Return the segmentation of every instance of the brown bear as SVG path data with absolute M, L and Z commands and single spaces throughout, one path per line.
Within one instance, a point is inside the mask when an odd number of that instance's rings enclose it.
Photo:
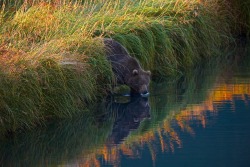
M 131 91 L 131 95 L 135 95 L 139 94 L 143 96 L 147 96 L 149 93 L 149 87 L 151 71 L 144 71 L 141 67 L 139 63 L 135 58 L 131 57 L 125 47 L 124 47 L 118 42 L 112 39 L 108 38 L 104 38 L 105 51 L 106 51 L 107 58 L 111 63 L 113 72 L 114 72 L 118 84 L 124 84 L 130 87 Z

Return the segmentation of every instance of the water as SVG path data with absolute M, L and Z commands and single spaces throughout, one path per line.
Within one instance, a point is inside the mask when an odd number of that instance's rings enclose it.
M 5 167 L 20 166 L 66 166 L 70 167 L 81 166 L 105 166 L 103 167 L 114 166 L 131 167 L 138 166 L 149 167 L 154 166 L 158 167 L 163 166 L 168 166 L 172 167 L 179 166 L 193 166 L 246 167 L 250 166 L 250 68 L 245 60 L 246 65 L 231 63 L 227 66 L 214 66 L 210 65 L 195 69 L 190 75 L 166 82 L 154 84 L 149 98 L 129 97 L 110 97 L 106 99 L 91 111 L 88 116 L 84 115 L 70 120 L 63 120 L 51 123 L 45 128 L 38 128 L 25 134 L 19 134 L 12 139 L 0 141 L 0 165 Z

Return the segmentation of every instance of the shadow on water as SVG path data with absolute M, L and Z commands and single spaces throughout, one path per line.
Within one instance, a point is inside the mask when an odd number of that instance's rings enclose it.
M 122 157 L 121 152 L 125 155 L 132 155 L 140 158 L 140 154 L 137 147 L 144 148 L 143 143 L 148 143 L 149 152 L 151 153 L 152 160 L 155 159 L 155 148 L 151 141 L 157 140 L 162 150 L 167 149 L 173 151 L 175 146 L 180 147 L 182 146 L 181 138 L 172 127 L 173 124 L 179 124 L 182 130 L 194 134 L 190 126 L 190 122 L 183 118 L 190 118 L 195 119 L 201 122 L 209 115 L 205 107 L 203 112 L 196 112 L 195 106 L 190 109 L 189 104 L 196 105 L 198 111 L 201 107 L 197 104 L 202 104 L 207 101 L 208 96 L 212 88 L 216 87 L 216 83 L 219 79 L 229 77 L 230 73 L 231 67 L 236 64 L 235 57 L 228 56 L 229 64 L 224 61 L 221 63 L 219 58 L 211 62 L 202 64 L 181 77 L 169 79 L 163 82 L 152 83 L 151 88 L 151 94 L 148 98 L 138 97 L 125 97 L 117 96 L 113 97 L 109 96 L 91 109 L 88 116 L 79 115 L 71 120 L 63 120 L 48 124 L 46 128 L 38 128 L 34 131 L 23 134 L 19 134 L 12 139 L 0 140 L 0 162 L 1 166 L 54 166 L 60 165 L 71 166 L 100 166 L 107 164 L 120 166 L 119 162 Z M 225 68 L 229 74 L 224 74 Z M 243 62 L 247 65 L 250 63 Z
M 120 96 L 113 97 L 111 96 L 106 99 L 106 108 L 107 112 L 106 114 L 102 116 L 100 120 L 103 122 L 107 122 L 107 120 L 113 119 L 113 125 L 111 133 L 108 137 L 107 142 L 110 145 L 118 144 L 120 143 L 129 135 L 130 131 L 137 129 L 140 125 L 141 122 L 145 119 L 150 119 L 150 107 L 149 102 L 147 97 L 135 96 L 137 97 L 124 97 Z

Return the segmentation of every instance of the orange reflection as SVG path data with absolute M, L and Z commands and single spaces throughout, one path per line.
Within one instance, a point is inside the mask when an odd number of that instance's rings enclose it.
M 161 152 L 174 152 L 176 147 L 182 147 L 182 143 L 178 133 L 171 126 L 171 122 L 174 121 L 176 122 L 181 131 L 187 132 L 192 135 L 196 135 L 194 131 L 190 125 L 190 121 L 195 119 L 204 129 L 207 125 L 206 114 L 208 112 L 213 115 L 217 115 L 217 111 L 216 104 L 220 103 L 224 101 L 229 101 L 233 102 L 233 98 L 237 97 L 239 99 L 243 100 L 247 102 L 246 95 L 250 95 L 250 84 L 238 83 L 240 84 L 224 84 L 216 85 L 214 89 L 209 93 L 207 100 L 197 105 L 189 105 L 180 111 L 174 112 L 170 119 L 166 118 L 161 125 L 152 130 L 147 132 L 142 135 L 134 137 L 130 137 L 124 142 L 119 145 L 109 146 L 106 145 L 99 149 L 89 156 L 87 160 L 85 158 L 84 162 L 77 162 L 82 166 L 100 166 L 100 157 L 103 157 L 103 159 L 106 163 L 111 164 L 115 166 L 119 166 L 121 153 L 128 156 L 132 158 L 140 157 L 140 150 L 146 145 L 150 150 L 153 163 L 155 162 L 157 153 L 157 149 L 154 141 L 158 141 L 161 148 Z

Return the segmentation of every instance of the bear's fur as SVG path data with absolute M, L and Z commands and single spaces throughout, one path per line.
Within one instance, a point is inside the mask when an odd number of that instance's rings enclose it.
M 150 75 L 151 75 L 150 71 L 144 71 L 141 67 L 139 63 L 135 58 L 131 57 L 126 49 L 121 44 L 114 40 L 113 39 L 105 38 L 104 41 L 105 49 L 107 57 L 107 59 L 111 62 L 112 68 L 113 71 L 116 77 L 118 85 L 119 84 L 124 84 L 129 86 L 131 90 L 131 94 L 138 94 L 145 95 L 149 93 L 148 90 L 149 85 L 150 81 Z

